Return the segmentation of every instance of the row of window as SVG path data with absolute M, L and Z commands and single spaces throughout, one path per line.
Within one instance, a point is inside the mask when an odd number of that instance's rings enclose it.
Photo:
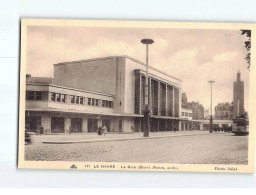
M 233 107 L 232 106 L 228 107 L 230 106 L 227 106 L 223 107 L 217 107 L 215 108 L 216 112 L 218 110 L 228 110 L 232 111 L 233 109 Z
M 192 113 L 182 112 L 182 116 L 192 117 Z
M 43 98 L 43 92 L 39 91 L 26 91 L 26 100 L 42 100 Z
M 51 94 L 51 99 L 52 101 L 61 102 L 65 103 L 66 101 L 66 95 L 64 94 L 56 93 L 52 93 L 51 91 L 50 96 Z
M 87 98 L 88 99 L 87 102 L 85 97 L 79 96 L 71 95 L 70 103 L 75 104 L 87 105 L 94 106 L 99 106 L 109 108 L 113 108 L 113 101 L 103 100 L 98 99 L 94 98 Z M 41 91 L 26 91 L 26 100 L 43 100 L 43 92 Z M 56 93 L 50 92 L 50 97 L 51 101 L 66 103 L 67 103 L 67 94 Z
M 109 108 L 113 108 L 113 101 L 103 100 L 101 100 L 93 98 L 88 98 L 87 103 L 85 97 L 79 96 L 71 95 L 70 103 L 75 104 L 85 105 L 96 106 L 100 106 Z M 51 92 L 51 100 L 54 101 L 61 102 L 65 103 L 66 101 L 66 94 L 55 93 Z M 101 106 L 100 104 L 101 101 Z

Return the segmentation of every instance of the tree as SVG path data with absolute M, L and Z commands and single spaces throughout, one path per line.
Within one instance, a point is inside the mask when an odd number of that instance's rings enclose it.
M 248 64 L 248 67 L 246 68 L 250 69 L 250 65 L 251 53 L 250 51 L 251 47 L 251 30 L 240 30 L 242 31 L 241 35 L 246 35 L 249 39 L 249 40 L 244 42 L 245 44 L 245 48 L 246 48 L 248 52 L 245 58 Z

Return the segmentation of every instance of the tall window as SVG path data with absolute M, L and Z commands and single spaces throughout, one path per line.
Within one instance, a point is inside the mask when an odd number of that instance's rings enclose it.
M 34 100 L 34 91 L 28 91 L 27 94 L 27 100 Z
M 79 96 L 76 96 L 75 99 L 76 104 L 79 104 Z
M 105 100 L 102 100 L 102 107 L 105 107 Z
M 60 102 L 61 98 L 61 94 L 57 93 L 56 96 L 56 101 L 59 102 Z
M 90 105 L 94 106 L 95 104 L 95 99 L 92 98 L 92 104 Z
M 144 110 L 145 106 L 145 77 L 142 77 L 141 81 L 142 83 L 142 89 L 141 94 L 142 92 L 141 97 L 141 102 L 142 110 Z
M 82 97 L 80 97 L 80 104 L 82 104 L 83 106 L 84 102 L 84 98 Z
M 95 99 L 95 106 L 98 106 L 98 99 Z
M 75 96 L 73 94 L 71 97 L 71 103 L 73 103 L 74 105 L 75 101 Z
M 113 108 L 113 102 L 111 101 L 109 101 L 109 108 Z
M 91 105 L 91 98 L 88 98 L 88 105 Z
M 66 98 L 65 94 L 61 94 L 61 102 L 65 103 L 65 96 Z
M 37 91 L 36 94 L 36 100 L 42 100 L 42 96 L 44 96 L 41 94 L 44 94 L 40 91 Z
M 52 92 L 51 93 L 51 100 L 54 101 L 55 101 L 55 98 L 56 94 Z

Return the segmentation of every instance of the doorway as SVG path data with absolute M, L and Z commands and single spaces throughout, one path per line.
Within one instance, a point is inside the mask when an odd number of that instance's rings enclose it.
M 64 133 L 64 117 L 51 117 L 51 133 Z
M 37 125 L 41 124 L 41 116 L 26 116 L 25 119 L 25 123 L 26 129 L 27 129 L 32 132 L 36 132 Z
M 105 125 L 107 129 L 107 132 L 110 132 L 110 120 L 108 119 L 102 119 L 102 125 Z
M 82 119 L 80 118 L 71 118 L 71 128 L 72 126 L 71 132 L 74 133 L 81 133 L 82 131 Z
M 97 132 L 98 126 L 98 119 L 94 119 L 90 118 L 88 120 L 88 132 Z

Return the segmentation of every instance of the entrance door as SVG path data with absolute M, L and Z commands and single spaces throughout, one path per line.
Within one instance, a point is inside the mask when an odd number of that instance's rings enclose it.
M 71 121 L 72 133 L 78 133 L 82 132 L 82 119 L 80 118 L 71 118 Z
M 108 133 L 110 130 L 110 120 L 108 119 L 102 119 L 102 125 L 105 125 L 107 129 Z
M 54 133 L 64 133 L 64 117 L 51 117 L 51 132 Z
M 98 120 L 97 119 L 93 119 L 89 118 L 88 121 L 88 132 L 97 132 L 98 126 Z
M 39 116 L 26 116 L 25 119 L 25 124 L 27 129 L 32 132 L 36 132 L 36 129 L 39 124 L 41 124 L 41 117 Z

